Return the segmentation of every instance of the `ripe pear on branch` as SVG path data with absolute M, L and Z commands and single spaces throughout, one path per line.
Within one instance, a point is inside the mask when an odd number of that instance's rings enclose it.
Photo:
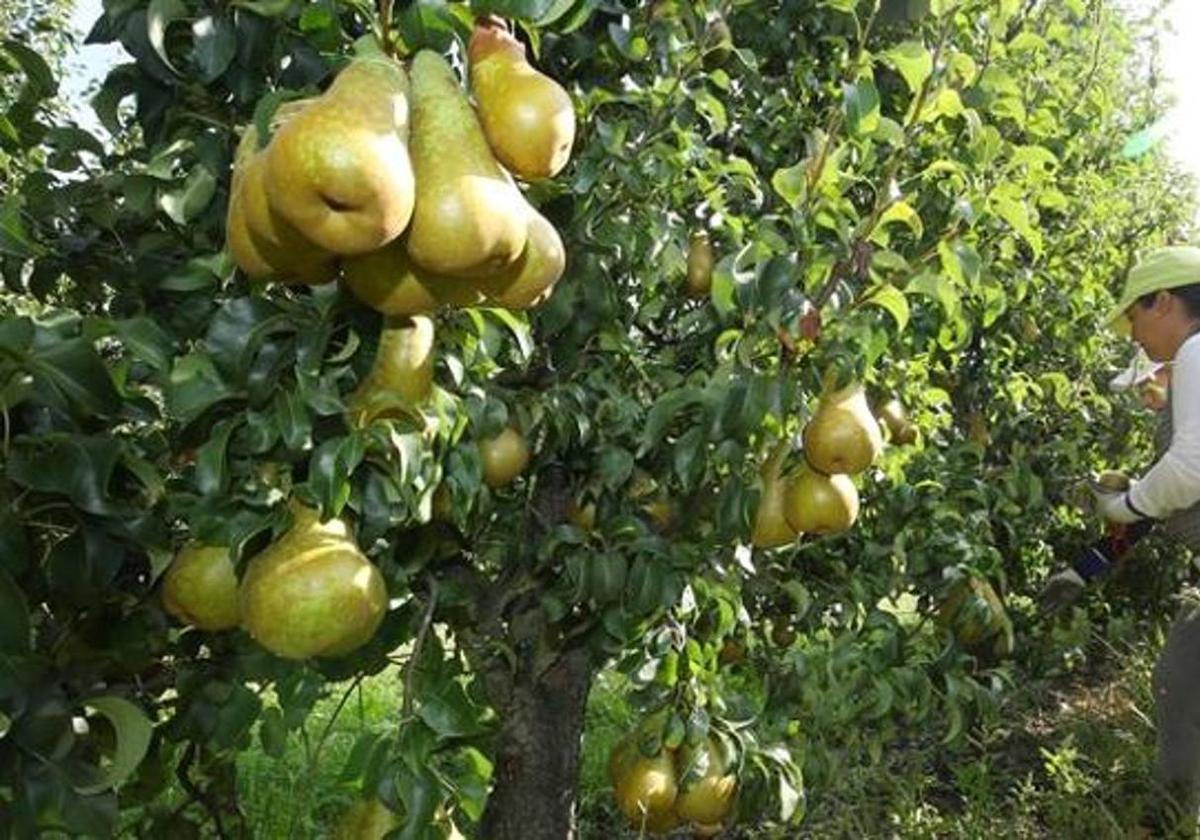
M 336 275 L 336 264 L 333 255 L 313 243 L 270 206 L 264 186 L 265 151 L 258 148 L 259 135 L 253 126 L 248 126 L 236 151 L 226 223 L 227 244 L 236 264 L 252 279 L 317 284 L 329 281 Z M 281 125 L 304 108 L 307 102 L 293 102 L 282 105 L 276 112 L 275 123 Z
M 207 631 L 220 631 L 238 626 L 240 619 L 238 600 L 238 582 L 228 547 L 208 545 L 192 542 L 179 550 L 163 577 L 162 600 L 165 610 L 183 623 Z
M 820 400 L 817 411 L 804 430 L 803 437 L 805 458 L 814 469 L 828 475 L 841 474 L 856 474 L 867 468 L 881 452 L 883 443 L 879 425 L 871 413 L 862 384 L 853 383 L 842 389 L 826 393 Z
M 686 289 L 689 296 L 699 298 L 708 296 L 711 290 L 715 256 L 711 241 L 706 231 L 696 231 L 690 235 L 686 263 Z
M 529 64 L 524 46 L 496 19 L 482 19 L 477 22 L 468 46 L 470 81 L 483 131 L 497 159 L 518 177 L 530 181 L 554 177 L 569 161 L 576 130 L 574 109 L 569 94 L 556 82 Z
M 416 201 L 406 245 L 410 257 L 423 269 L 438 275 L 475 278 L 487 277 L 512 264 L 521 254 L 527 241 L 529 205 L 511 178 L 495 160 L 475 113 L 449 64 L 439 53 L 422 49 L 411 61 L 413 128 L 410 146 L 417 185 Z
M 427 399 L 432 390 L 434 355 L 434 326 L 432 320 L 424 316 L 385 318 L 373 366 L 347 401 L 347 414 L 352 426 L 364 426 L 378 418 L 392 416 L 412 416 L 416 407 Z
M 372 639 L 386 612 L 388 601 L 386 587 L 381 573 L 358 549 L 345 522 L 337 518 L 321 523 L 318 511 L 294 501 L 290 506 L 293 518 L 291 528 L 249 561 L 239 592 L 243 627 L 263 647 L 281 657 L 292 659 L 343 656 Z
M 438 277 L 416 266 L 407 253 L 403 237 L 372 253 L 343 260 L 343 285 L 361 302 L 381 313 L 390 316 L 408 316 L 432 314 L 444 306 L 475 306 L 484 301 L 477 284 L 457 278 Z
M 761 493 L 750 542 L 756 547 L 765 549 L 779 547 L 793 543 L 799 535 L 788 523 L 785 513 L 786 486 L 781 473 L 783 463 L 790 448 L 788 442 L 784 440 L 771 454 L 760 468 Z
M 523 435 L 515 428 L 507 427 L 496 436 L 479 442 L 479 449 L 483 470 L 483 477 L 486 484 L 493 489 L 500 489 L 515 480 L 527 467 L 530 459 L 530 449 Z
M 876 410 L 880 423 L 888 430 L 889 438 L 893 443 L 900 445 L 910 445 L 916 442 L 919 436 L 917 427 L 908 416 L 903 404 L 898 398 L 891 398 Z
M 856 521 L 859 510 L 859 499 L 857 490 L 852 480 L 845 474 L 825 475 L 805 465 L 789 477 L 785 494 L 784 511 L 788 525 L 798 533 L 833 534 L 847 531 Z
M 521 256 L 511 267 L 481 282 L 479 287 L 490 304 L 513 310 L 529 309 L 544 301 L 551 293 L 565 270 L 566 254 L 563 243 L 556 229 L 544 216 L 532 208 L 529 208 L 529 222 L 526 244 Z
M 357 58 L 340 72 L 328 90 L 278 130 L 268 146 L 264 183 L 272 207 L 315 243 L 333 253 L 344 255 L 364 254 L 381 247 L 399 236 L 409 224 L 414 206 L 414 175 L 409 153 L 409 81 L 401 64 L 382 55 Z
M 703 826 L 721 825 L 732 812 L 737 791 L 737 778 L 731 770 L 732 763 L 726 749 L 719 739 L 710 737 L 700 748 L 683 747 L 677 755 L 677 764 L 680 781 L 678 797 L 675 802 L 675 810 L 680 820 Z

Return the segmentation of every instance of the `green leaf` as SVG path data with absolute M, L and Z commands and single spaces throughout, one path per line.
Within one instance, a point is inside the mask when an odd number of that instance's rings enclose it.
M 880 100 L 878 91 L 872 79 L 864 77 L 859 79 L 857 83 L 843 85 L 844 107 L 850 133 L 857 138 L 869 135 L 877 129 L 880 118 Z
M 461 685 L 456 682 L 450 682 L 440 686 L 436 693 L 421 699 L 418 713 L 421 720 L 442 738 L 462 737 L 477 734 L 480 730 L 477 712 L 466 695 Z
M 40 388 L 49 390 L 51 397 L 56 396 L 80 414 L 110 416 L 120 412 L 122 403 L 107 369 L 89 341 L 81 337 L 57 342 L 48 346 L 35 349 L 31 356 L 29 370 Z
M 910 314 L 909 306 L 904 292 L 892 285 L 886 285 L 881 287 L 868 299 L 868 303 L 879 306 L 887 311 L 896 321 L 898 331 L 903 332 L 909 320 Z
M 165 65 L 175 74 L 180 75 L 171 63 L 166 49 L 165 40 L 168 27 L 173 23 L 187 17 L 188 13 L 186 5 L 180 0 L 151 0 L 146 12 L 147 34 L 150 43 L 154 50 Z
M 257 15 L 264 17 L 280 17 L 290 10 L 296 0 L 233 0 L 231 6 L 242 8 Z
M 142 316 L 111 322 L 112 329 L 132 356 L 160 371 L 169 369 L 173 347 L 173 338 L 153 320 L 143 315 Z
M 147 753 L 153 733 L 152 723 L 140 707 L 118 696 L 101 696 L 88 699 L 84 704 L 108 719 L 115 733 L 115 747 L 109 763 L 98 771 L 96 778 L 89 783 L 74 786 L 79 794 L 90 795 L 118 786 L 133 774 Z
M 35 103 L 52 96 L 57 92 L 57 85 L 50 67 L 39 52 L 16 40 L 6 39 L 0 43 L 0 47 L 14 59 L 27 78 L 27 86 L 24 95 Z
M 932 55 L 923 44 L 917 41 L 906 41 L 884 52 L 882 57 L 902 75 L 913 94 L 917 94 L 934 69 Z
M 546 17 L 555 5 L 555 0 L 472 0 L 471 5 L 472 11 L 478 14 L 492 14 L 534 22 Z
M 880 217 L 876 227 L 876 233 L 890 223 L 900 222 L 908 226 L 915 238 L 919 240 L 923 235 L 924 231 L 921 217 L 911 205 L 904 201 L 896 201 L 891 204 Z M 873 231 L 872 240 L 877 240 Z
M 988 197 L 988 208 L 1002 219 L 1019 235 L 1025 240 L 1036 255 L 1040 256 L 1044 249 L 1042 233 L 1034 224 L 1026 198 L 1018 186 L 1008 181 L 997 186 Z
M 29 608 L 23 592 L 4 567 L 0 565 L 0 654 L 22 655 L 30 652 L 31 630 Z
M 364 450 L 360 438 L 354 435 L 328 439 L 310 457 L 308 483 L 326 515 L 337 516 L 349 500 L 351 491 L 349 477 L 363 458 Z
M 213 496 L 223 493 L 228 483 L 228 471 L 226 467 L 226 451 L 231 433 L 241 418 L 221 420 L 215 425 L 208 441 L 197 450 L 193 484 L 202 496 Z
M 703 393 L 699 388 L 688 387 L 668 392 L 660 397 L 648 413 L 638 452 L 638 457 L 643 456 L 658 444 L 678 413 L 687 407 L 702 403 L 704 398 Z
M 108 488 L 114 469 L 121 460 L 122 448 L 120 443 L 110 438 L 88 437 L 73 435 L 58 435 L 15 441 L 7 466 L 7 475 L 12 481 L 42 492 L 66 495 L 73 503 L 86 512 L 103 515 L 113 512 L 108 496 Z
M 237 48 L 237 38 L 235 29 L 231 20 L 224 16 L 219 17 L 205 16 L 195 21 L 192 26 L 194 45 L 194 59 L 201 72 L 201 77 L 204 82 L 212 82 L 224 73 L 234 58 Z
M 287 737 L 287 732 L 282 712 L 278 707 L 272 706 L 265 709 L 262 714 L 259 734 L 264 753 L 273 758 L 282 758 L 286 751 Z
M 9 195 L 0 206 L 0 253 L 23 259 L 40 257 L 45 254 L 45 249 L 30 237 L 22 217 L 22 202 L 20 196 L 14 193 Z
M 217 181 L 211 172 L 202 165 L 198 165 L 191 172 L 183 184 L 176 189 L 162 192 L 159 198 L 159 206 L 177 225 L 184 226 L 194 219 L 209 205 L 216 191 Z
M 790 167 L 777 169 L 771 179 L 772 187 L 781 198 L 793 209 L 797 209 L 805 202 L 807 194 L 808 158 Z

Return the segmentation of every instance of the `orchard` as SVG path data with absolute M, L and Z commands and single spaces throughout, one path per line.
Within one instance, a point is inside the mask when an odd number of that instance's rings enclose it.
M 84 102 L 66 102 L 61 84 L 75 42 L 60 0 L 28 0 L 0 9 L 0 719 L 0 836 L 454 838 L 965 836 L 1035 825 L 1051 836 L 1118 836 L 1149 770 L 1135 761 L 1080 760 L 1093 743 L 1057 742 L 1032 723 L 1045 696 L 1102 681 L 1159 641 L 1177 584 L 1195 573 L 1168 541 L 1149 538 L 1103 591 L 1053 616 L 1038 607 L 1038 586 L 1100 530 L 1076 502 L 1079 482 L 1104 469 L 1148 465 L 1152 421 L 1134 393 L 1109 389 L 1131 350 L 1101 322 L 1139 252 L 1195 237 L 1191 185 L 1150 137 L 1167 104 L 1155 84 L 1155 24 L 1102 0 L 269 0 L 105 0 L 85 42 L 120 46 L 121 58 Z M 281 802 L 261 790 L 298 761 L 300 798 Z M 1134 728 L 1132 753 L 1145 757 L 1154 731 Z M 932 785 L 906 789 L 907 767 Z

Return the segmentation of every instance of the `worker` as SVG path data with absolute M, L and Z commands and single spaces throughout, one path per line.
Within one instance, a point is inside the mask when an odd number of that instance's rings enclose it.
M 1200 248 L 1175 246 L 1152 250 L 1130 270 L 1119 302 L 1110 316 L 1110 324 L 1137 343 L 1152 362 L 1170 366 L 1169 384 L 1156 438 L 1157 460 L 1140 479 L 1129 480 L 1121 490 L 1098 482 L 1092 485 L 1096 512 L 1112 526 L 1138 536 L 1152 523 L 1193 550 L 1200 549 Z M 1154 669 L 1153 680 L 1157 743 L 1155 762 L 1156 795 L 1146 816 L 1145 827 L 1152 836 L 1169 836 L 1178 831 L 1193 833 L 1200 799 L 1200 598 L 1185 597 Z M 1069 569 L 1052 576 L 1043 595 L 1043 603 L 1061 601 L 1065 593 L 1105 574 L 1113 564 L 1113 552 L 1089 550 Z

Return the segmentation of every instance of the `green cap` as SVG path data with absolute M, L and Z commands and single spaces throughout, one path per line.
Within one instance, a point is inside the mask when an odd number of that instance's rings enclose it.
M 1105 322 L 1122 334 L 1129 334 L 1130 325 L 1126 312 L 1132 304 L 1144 295 L 1200 282 L 1200 248 L 1185 246 L 1167 246 L 1150 251 L 1130 270 L 1122 294 Z

